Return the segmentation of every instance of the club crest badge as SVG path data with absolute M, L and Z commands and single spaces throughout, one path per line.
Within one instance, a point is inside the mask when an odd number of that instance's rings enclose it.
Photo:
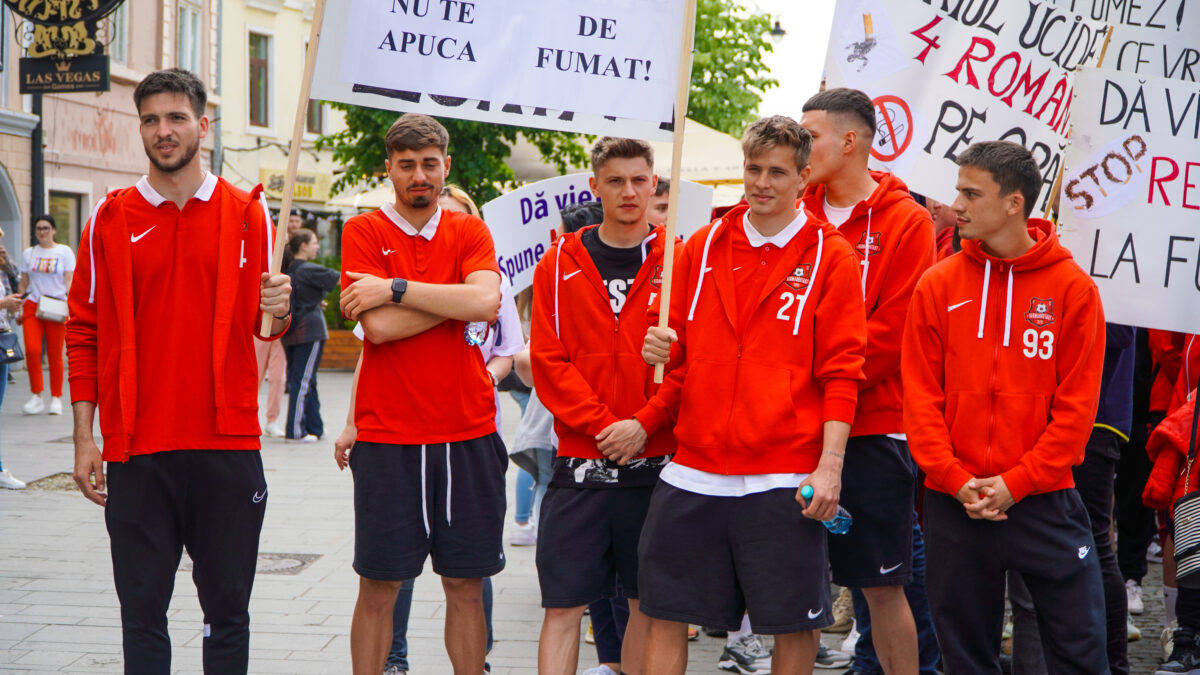
M 794 290 L 799 291 L 807 289 L 811 280 L 812 264 L 805 263 L 798 266 L 785 278 L 784 283 Z
M 660 289 L 662 285 L 663 265 L 656 265 L 654 268 L 651 281 L 652 286 Z
M 859 254 L 864 257 L 869 253 L 871 255 L 878 255 L 881 251 L 880 238 L 882 233 L 876 232 L 868 232 L 864 231 L 857 242 L 854 247 Z
M 1036 297 L 1031 299 L 1030 308 L 1024 315 L 1027 322 L 1039 328 L 1043 328 L 1052 324 L 1057 320 L 1054 311 L 1054 301 L 1051 299 L 1041 299 Z

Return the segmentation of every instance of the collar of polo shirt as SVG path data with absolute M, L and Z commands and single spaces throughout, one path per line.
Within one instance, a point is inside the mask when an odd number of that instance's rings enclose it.
M 144 199 L 155 208 L 168 200 L 151 186 L 147 176 L 143 176 L 136 184 L 136 188 Z M 211 198 L 217 185 L 217 177 L 210 172 L 206 171 L 205 178 L 195 193 L 192 198 L 207 201 Z
M 403 232 L 410 236 L 420 236 L 430 242 L 435 235 L 442 214 L 442 210 L 439 205 L 433 215 L 423 228 L 418 232 L 416 228 L 412 225 L 400 214 L 396 210 L 393 204 L 389 203 L 385 203 L 382 208 L 383 213 Z

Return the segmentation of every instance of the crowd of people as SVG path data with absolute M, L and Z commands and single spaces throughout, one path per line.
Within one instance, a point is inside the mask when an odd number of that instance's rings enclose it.
M 859 90 L 831 88 L 808 99 L 798 120 L 776 115 L 749 124 L 743 136 L 744 200 L 681 242 L 665 228 L 671 185 L 657 175 L 652 147 L 636 139 L 602 137 L 590 149 L 592 203 L 570 207 L 525 294 L 498 267 L 491 234 L 468 192 L 451 184 L 450 135 L 435 119 L 415 113 L 399 117 L 382 140 L 395 201 L 345 222 L 340 273 L 317 264 L 319 238 L 290 221 L 282 271 L 271 272 L 275 229 L 260 187 L 246 193 L 203 169 L 198 150 L 209 129 L 204 85 L 186 70 L 170 69 L 148 75 L 133 94 L 150 171 L 136 185 L 112 192 L 96 206 L 76 254 L 54 240 L 55 220 L 40 216 L 17 270 L 0 248 L 0 333 L 22 321 L 32 395 L 23 412 L 60 414 L 65 341 L 75 426 L 75 480 L 85 497 L 104 507 L 121 615 L 126 673 L 169 673 L 168 605 L 182 549 L 188 548 L 204 618 L 203 662 L 208 673 L 245 673 L 249 662 L 250 596 L 268 491 L 259 451 L 262 432 L 310 443 L 325 437 L 315 374 L 326 338 L 324 297 L 340 284 L 340 307 L 364 340 L 345 426 L 334 442 L 335 463 L 353 474 L 357 592 L 349 654 L 355 675 L 408 672 L 407 626 L 414 582 L 429 561 L 446 594 L 445 646 L 456 674 L 485 672 L 492 639 L 490 577 L 505 569 L 506 469 L 513 462 L 524 471 L 510 545 L 535 545 L 543 619 L 537 657 L 540 674 L 573 674 L 580 666 L 580 619 L 590 613 L 599 675 L 682 674 L 699 629 L 728 639 L 717 667 L 746 675 L 848 666 L 856 673 L 1000 673 L 1006 597 L 1013 611 L 1013 659 L 1021 673 L 1130 673 L 1126 641 L 1143 603 L 1146 549 L 1161 540 L 1170 648 L 1159 674 L 1200 670 L 1199 551 L 1181 548 L 1175 574 L 1171 510 L 1200 478 L 1193 461 L 1200 348 L 1194 337 L 1106 324 L 1097 288 L 1058 241 L 1053 222 L 1032 216 L 1044 181 L 1029 151 L 1011 142 L 979 141 L 962 150 L 952 205 L 913 195 L 897 176 L 867 167 L 876 121 L 872 100 Z M 823 646 L 819 632 L 836 621 L 832 584 L 847 588 L 855 619 L 854 659 Z M 520 401 L 522 416 L 511 448 L 498 435 L 501 390 Z M 257 392 L 265 371 L 272 387 L 261 428 Z M 40 368 L 43 337 L 51 374 L 48 406 Z M 63 324 L 52 300 L 65 298 L 71 317 Z M 0 467 L 0 487 L 19 482 Z M 98 414 L 104 451 L 91 434 Z M 280 425 L 284 383 L 290 398 Z

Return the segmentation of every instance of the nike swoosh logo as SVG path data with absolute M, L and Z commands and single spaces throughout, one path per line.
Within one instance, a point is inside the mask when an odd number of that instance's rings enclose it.
M 814 610 L 808 610 L 807 614 L 809 619 L 815 619 L 819 617 L 823 613 L 824 609 L 817 610 L 814 614 Z
M 252 499 L 253 503 L 261 503 L 265 497 L 267 493 L 266 488 L 260 492 L 256 492 Z
M 972 300 L 968 300 L 954 305 L 949 306 L 947 311 L 950 312 L 954 311 L 954 310 L 974 301 Z
M 583 271 L 582 270 L 578 270 L 574 272 L 569 274 L 564 274 L 562 278 L 563 281 L 566 281 L 578 274 L 579 274 Z
M 1086 547 L 1080 547 L 1078 551 L 1078 555 L 1079 559 L 1083 559 L 1087 556 L 1091 549 L 1085 546 Z
M 736 271 L 735 272 L 741 269 L 742 267 L 743 266 L 734 267 L 732 271 Z
M 386 256 L 394 252 L 396 251 L 394 249 L 390 250 L 382 249 L 382 253 L 385 257 Z
M 157 226 L 154 226 L 139 235 L 130 235 L 130 240 L 132 244 L 137 242 L 151 232 Z
M 890 573 L 901 567 L 904 564 L 902 563 L 890 567 L 886 567 L 882 566 L 878 569 L 881 575 L 885 575 Z

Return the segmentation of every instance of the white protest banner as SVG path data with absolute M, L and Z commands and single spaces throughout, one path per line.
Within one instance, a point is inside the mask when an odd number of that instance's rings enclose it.
M 672 118 L 672 95 L 679 72 L 684 0 L 660 0 L 652 3 L 623 0 L 591 0 L 587 3 L 556 0 L 475 0 L 352 0 L 344 11 L 327 11 L 314 88 L 315 97 L 389 109 L 410 110 L 474 120 L 593 133 L 620 133 L 608 118 L 638 121 L 636 137 L 663 139 L 671 134 L 661 125 Z
M 1012 140 L 1030 149 L 1044 177 L 1040 208 L 1044 207 L 1061 165 L 1071 108 L 1072 76 L 1083 66 L 1096 61 L 1106 24 L 1078 16 L 1049 2 L 997 0 L 838 0 L 825 66 L 828 87 L 847 86 L 865 91 L 875 101 L 878 132 L 872 147 L 872 165 L 898 174 L 912 190 L 948 203 L 954 199 L 957 167 L 953 160 L 972 142 L 987 140 Z
M 590 173 L 580 173 L 548 179 L 527 185 L 488 202 L 482 206 L 483 217 L 492 233 L 499 265 L 512 281 L 515 293 L 532 285 L 534 267 L 552 243 L 552 234 L 561 224 L 560 211 L 568 205 L 596 200 L 589 187 Z M 713 192 L 711 187 L 691 182 L 672 180 L 672 190 L 680 189 L 677 235 L 686 237 L 710 222 Z
M 1187 333 L 1200 333 L 1200 235 L 1196 232 L 1200 216 L 1200 93 L 1193 83 L 1091 68 L 1076 75 L 1074 117 L 1059 211 L 1061 239 L 1099 287 L 1107 321 Z
M 1057 0 L 1058 5 L 1079 13 L 1088 18 L 1113 24 L 1114 33 L 1103 68 L 1172 79 L 1196 82 L 1200 73 L 1200 46 L 1197 42 L 1200 31 L 1200 4 L 1193 2 L 1189 11 L 1186 0 L 1105 0 Z

